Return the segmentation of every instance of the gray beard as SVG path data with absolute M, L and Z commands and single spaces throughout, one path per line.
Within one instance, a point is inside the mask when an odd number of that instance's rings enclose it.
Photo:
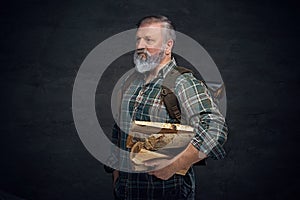
M 147 56 L 146 55 L 146 60 L 141 59 L 137 52 L 134 53 L 134 62 L 136 71 L 140 72 L 138 73 L 143 73 L 148 72 L 154 69 L 158 66 L 164 57 L 164 52 L 162 49 L 158 54 L 152 55 L 148 52 L 146 52 Z

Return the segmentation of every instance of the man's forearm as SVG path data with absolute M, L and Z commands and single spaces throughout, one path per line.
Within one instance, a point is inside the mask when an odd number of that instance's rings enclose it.
M 199 151 L 190 143 L 184 151 L 180 154 L 179 154 L 177 158 L 174 162 L 174 163 L 177 167 L 179 170 L 186 169 L 186 170 L 190 168 L 193 164 L 198 162 L 198 161 L 202 160 L 207 157 L 207 155 L 200 151 Z
M 171 160 L 171 163 L 169 159 L 167 163 L 170 163 L 170 164 L 166 166 L 166 162 L 161 162 L 164 160 L 153 162 L 147 162 L 146 166 L 162 166 L 162 168 L 154 171 L 149 172 L 150 175 L 153 175 L 161 179 L 166 180 L 170 178 L 172 176 L 177 172 L 183 170 L 185 171 L 189 169 L 192 165 L 193 164 L 207 157 L 204 153 L 200 152 L 190 143 L 184 151 Z

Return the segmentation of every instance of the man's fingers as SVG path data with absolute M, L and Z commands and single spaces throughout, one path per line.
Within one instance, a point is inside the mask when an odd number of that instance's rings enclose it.
M 160 168 L 163 167 L 165 167 L 170 164 L 170 160 L 164 159 L 156 159 L 154 160 L 145 161 L 144 164 L 144 165 L 150 167 L 156 167 L 160 166 Z
M 148 161 L 144 162 L 144 165 L 149 167 L 153 167 L 158 165 L 158 162 L 156 161 Z
M 149 175 L 152 175 L 160 179 L 165 180 L 169 180 L 167 179 L 171 178 L 161 173 L 154 171 L 148 172 Z
M 154 175 L 155 174 L 154 171 L 151 171 L 147 173 L 150 175 Z

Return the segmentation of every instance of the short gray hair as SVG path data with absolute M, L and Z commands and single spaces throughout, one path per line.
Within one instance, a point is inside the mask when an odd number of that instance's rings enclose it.
M 143 18 L 137 23 L 137 25 L 138 29 L 140 26 L 145 24 L 160 23 L 162 24 L 162 29 L 163 27 L 166 31 L 164 41 L 165 44 L 168 40 L 172 39 L 175 44 L 176 39 L 175 28 L 173 24 L 167 17 L 160 15 L 150 15 L 152 16 L 147 16 Z

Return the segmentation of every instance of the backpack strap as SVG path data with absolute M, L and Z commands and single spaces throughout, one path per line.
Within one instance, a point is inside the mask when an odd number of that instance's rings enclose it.
M 192 73 L 192 71 L 186 68 L 177 66 L 178 67 L 173 68 L 166 76 L 162 84 L 161 97 L 164 103 L 168 113 L 171 116 L 169 117 L 176 119 L 179 123 L 181 119 L 181 112 L 178 100 L 175 94 L 174 93 L 176 79 L 181 75 L 185 73 Z
M 118 114 L 118 121 L 120 124 L 121 120 L 121 106 L 124 93 L 129 87 L 131 83 L 137 79 L 139 79 L 141 78 L 141 74 L 135 71 L 127 77 L 124 81 L 119 91 L 118 92 L 117 99 L 118 97 L 117 105 L 116 105 L 118 109 L 119 113 Z M 118 137 L 120 138 L 121 133 L 121 129 L 119 127 L 118 129 Z M 120 140 L 118 140 L 118 146 L 120 146 Z

